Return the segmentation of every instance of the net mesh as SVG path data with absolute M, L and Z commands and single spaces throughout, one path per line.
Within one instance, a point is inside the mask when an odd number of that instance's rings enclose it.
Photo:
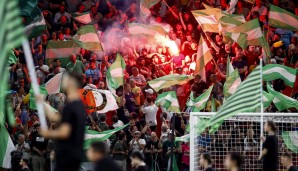
M 193 117 L 194 124 L 194 138 L 193 142 L 194 146 L 194 170 L 203 170 L 199 165 L 199 160 L 200 154 L 208 152 L 212 156 L 213 162 L 213 167 L 217 170 L 224 170 L 224 160 L 227 153 L 232 152 L 236 152 L 242 155 L 244 162 L 242 166 L 243 170 L 251 171 L 255 171 L 262 170 L 262 163 L 258 161 L 258 159 L 260 152 L 260 139 L 261 133 L 260 116 L 239 116 L 230 118 L 224 121 L 222 125 L 215 134 L 209 134 L 207 129 L 201 134 L 197 134 L 195 131 L 195 127 L 199 125 L 199 120 L 209 118 L 207 117 L 198 115 Z M 279 144 L 278 148 L 279 154 L 279 160 L 278 167 L 280 171 L 284 169 L 280 163 L 280 154 L 284 152 L 289 152 L 293 155 L 293 159 L 294 165 L 298 165 L 298 155 L 288 148 L 285 142 L 288 139 L 283 139 L 282 133 L 286 131 L 297 131 L 298 125 L 298 117 L 264 117 L 264 123 L 267 120 L 271 120 L 275 122 L 278 128 L 277 132 Z

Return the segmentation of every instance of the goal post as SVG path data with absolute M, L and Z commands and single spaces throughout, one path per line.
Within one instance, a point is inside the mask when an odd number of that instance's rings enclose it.
M 249 171 L 262 170 L 262 164 L 257 160 L 261 150 L 261 144 L 260 137 L 263 131 L 263 125 L 267 120 L 271 120 L 275 122 L 278 128 L 277 132 L 279 143 L 279 155 L 286 151 L 291 152 L 293 156 L 294 164 L 298 164 L 298 154 L 288 147 L 286 142 L 288 142 L 289 136 L 282 136 L 293 131 L 298 131 L 298 113 L 244 113 L 238 114 L 230 118 L 224 120 L 222 124 L 216 133 L 210 134 L 206 129 L 202 134 L 198 134 L 196 130 L 200 125 L 200 120 L 209 118 L 215 114 L 214 112 L 192 112 L 190 115 L 190 171 L 198 171 L 202 170 L 199 165 L 199 155 L 208 152 L 212 157 L 214 162 L 213 165 L 216 170 L 224 170 L 224 166 L 223 164 L 225 156 L 228 152 L 237 152 L 241 154 L 244 159 L 243 169 Z M 279 161 L 278 170 L 283 169 Z

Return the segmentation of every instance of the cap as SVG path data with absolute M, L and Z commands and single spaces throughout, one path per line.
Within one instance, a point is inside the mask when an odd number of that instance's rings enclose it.
M 277 48 L 283 45 L 283 42 L 281 41 L 279 41 L 275 43 L 274 42 L 273 47 Z
M 141 134 L 141 132 L 139 131 L 135 131 L 134 134 Z
M 96 60 L 94 56 L 91 56 L 89 60 L 89 62 L 95 62 Z
M 148 89 L 146 89 L 145 92 L 150 94 L 154 94 L 154 91 L 150 88 Z

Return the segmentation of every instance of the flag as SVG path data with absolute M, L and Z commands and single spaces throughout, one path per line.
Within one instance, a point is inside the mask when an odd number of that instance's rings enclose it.
M 96 32 L 95 27 L 92 25 L 88 25 L 81 27 L 78 31 L 76 35 L 73 36 L 73 39 L 81 48 L 92 51 L 101 51 L 103 50 L 98 36 Z
M 50 94 L 54 94 L 59 93 L 61 92 L 61 88 L 62 80 L 63 73 L 60 73 L 56 75 L 47 82 L 45 83 L 45 87 L 49 95 Z
M 25 33 L 28 37 L 28 39 L 31 39 L 36 37 L 42 33 L 47 29 L 46 24 L 44 17 L 42 13 L 40 13 L 38 17 L 32 21 L 32 22 L 25 26 L 25 31 L 24 31 Z
M 215 104 L 215 99 L 216 98 L 212 97 L 211 104 L 211 112 L 216 112 L 217 111 L 216 102 Z
M 270 64 L 263 67 L 263 80 L 266 81 L 270 81 L 278 79 L 280 79 L 284 80 L 285 84 L 290 85 L 288 86 L 293 87 L 295 82 L 296 78 L 297 69 L 289 67 L 283 65 L 275 64 Z
M 288 149 L 290 149 L 293 153 L 297 154 L 298 152 L 298 131 L 283 131 L 282 133 L 282 137 L 283 141 Z
M 156 36 L 165 37 L 167 36 L 167 32 L 161 25 L 153 24 L 148 25 L 148 24 L 133 23 L 129 23 L 128 26 L 128 31 L 131 36 L 132 39 L 136 42 L 142 42 L 144 45 L 144 42 L 150 44 L 155 44 L 156 42 Z
M 263 59 L 265 63 L 265 64 L 269 63 L 269 58 L 267 57 L 271 56 L 270 51 L 270 49 L 267 41 L 265 38 L 260 26 L 258 18 L 253 20 L 249 21 L 230 29 L 229 30 L 226 34 L 225 37 L 230 37 L 233 41 L 237 42 L 242 49 L 246 49 L 248 45 L 258 46 L 262 46 L 262 49 L 264 49 Z
M 267 83 L 267 88 L 268 92 L 274 96 L 273 102 L 276 107 L 279 111 L 283 111 L 283 110 L 291 108 L 296 108 L 298 111 L 298 102 L 297 100 L 287 96 L 279 92 L 275 91 L 269 83 Z
M 0 143 L 0 167 L 7 169 L 11 168 L 11 154 L 10 154 L 12 151 L 16 150 L 14 145 L 9 134 L 6 129 L 7 128 L 3 125 L 5 124 L 0 124 L 0 136 L 1 134 Z
M 7 65 L 9 65 L 17 63 L 17 59 L 18 60 L 14 52 L 15 51 L 11 49 L 9 50 L 8 51 L 8 58 Z
M 195 98 L 193 96 L 193 92 L 191 92 L 189 100 L 186 104 L 188 107 L 192 107 L 194 109 L 191 111 L 196 112 L 198 112 L 206 108 L 207 103 L 209 99 L 211 92 L 213 88 L 213 85 L 211 86 L 203 93 L 199 96 Z
M 200 40 L 198 46 L 196 63 L 195 74 L 200 74 L 202 80 L 206 81 L 205 65 L 213 59 L 211 58 L 213 58 L 210 50 L 207 44 L 202 36 L 201 35 Z
M 268 107 L 269 107 L 272 102 L 274 98 L 274 95 L 271 94 L 264 91 L 263 92 L 263 105 L 264 109 Z
M 235 27 L 240 25 L 246 22 L 246 21 L 243 15 L 229 14 L 225 14 L 225 15 L 221 17 L 219 21 L 220 23 L 220 28 L 219 32 L 220 30 L 224 35 L 227 32 L 229 32 L 229 30 L 235 28 Z
M 31 88 L 28 94 L 26 95 L 30 97 L 29 106 L 30 110 L 31 109 L 37 110 L 36 103 L 36 98 L 35 100 L 33 89 Z M 40 95 L 43 97 L 47 95 L 48 93 L 45 87 L 44 86 L 40 86 L 39 88 L 40 92 Z
M 91 17 L 89 12 L 84 12 L 86 13 L 78 14 L 72 14 L 72 16 L 74 19 L 75 20 L 80 23 L 85 25 L 91 23 L 92 21 Z
M 190 141 L 190 136 L 191 135 L 187 134 L 180 137 L 176 137 L 175 139 L 175 142 L 185 142 L 185 143 Z
M 171 154 L 173 155 L 173 159 L 172 164 L 171 166 L 171 156 L 169 157 L 168 162 L 168 166 L 167 171 L 171 171 L 171 168 L 170 167 L 172 166 L 172 171 L 179 171 L 179 168 L 177 163 L 176 154 L 175 153 Z
M 228 57 L 227 66 L 228 64 L 227 68 L 226 77 L 226 82 L 224 84 L 223 91 L 225 98 L 227 98 L 232 95 L 232 94 L 236 92 L 237 89 L 241 83 L 241 81 L 240 76 L 237 68 L 235 71 L 231 63 L 229 58 Z
M 298 31 L 298 16 L 283 9 L 273 5 L 270 5 L 270 9 L 268 19 L 269 17 L 269 25 L 274 27 L 279 28 L 295 31 Z
M 165 92 L 161 94 L 159 94 L 155 101 L 155 104 L 158 106 L 164 107 L 166 109 L 170 112 L 180 112 L 179 102 L 178 101 L 177 96 L 175 91 L 167 91 L 169 92 Z
M 247 45 L 247 39 L 248 35 L 245 33 L 235 33 L 227 32 L 224 36 L 225 39 L 232 42 L 237 42 L 242 49 L 246 49 Z
M 106 80 L 108 89 L 115 95 L 116 95 L 116 89 L 123 85 L 124 83 L 124 70 L 126 66 L 125 62 L 122 57 L 118 52 L 116 58 L 115 63 L 111 64 L 106 73 Z
M 158 3 L 161 0 L 141 0 L 140 3 L 140 14 L 141 18 L 145 19 L 151 15 L 151 13 L 150 8 Z
M 106 113 L 109 111 L 110 111 L 118 109 L 118 106 L 115 98 L 111 92 L 107 90 L 95 89 L 81 89 L 80 92 L 80 96 L 83 103 L 85 104 L 86 108 L 87 114 L 90 114 L 94 112 L 101 113 Z
M 20 45 L 25 39 L 25 35 L 24 37 L 23 30 L 22 21 L 19 15 L 19 10 L 18 5 L 16 0 L 1 0 L 0 3 L 0 14 L 1 12 L 0 19 L 1 23 L 0 32 L 0 48 L 1 46 L 0 55 L 0 60 L 1 58 L 0 67 L 0 81 L 1 79 L 0 88 L 0 123 L 4 122 L 5 118 L 4 113 L 8 113 L 8 118 L 9 118 L 13 115 L 9 115 L 12 113 L 10 109 L 9 112 L 6 112 L 5 103 L 6 105 L 6 93 L 4 92 L 7 92 L 9 72 L 8 67 L 8 54 L 9 50 L 13 49 Z
M 261 85 L 260 66 L 257 66 L 255 70 L 246 78 L 238 88 L 236 92 L 229 97 L 226 101 L 219 109 L 217 113 L 208 120 L 202 123 L 200 127 L 198 132 L 203 132 L 206 128 L 211 127 L 210 133 L 211 132 L 215 132 L 219 127 L 224 120 L 237 114 L 242 112 L 253 111 L 260 107 L 261 101 Z
M 219 20 L 222 16 L 221 11 L 219 8 L 213 8 L 206 5 L 205 6 L 209 8 L 207 8 L 203 10 L 199 10 L 191 11 L 194 17 L 200 25 L 203 31 L 206 32 L 214 32 L 218 33 L 219 31 Z
M 116 128 L 112 130 L 102 131 L 104 132 L 99 132 L 92 130 L 87 130 L 85 131 L 84 146 L 83 144 L 84 149 L 88 149 L 93 142 L 100 141 L 104 141 L 108 139 L 110 137 L 115 133 L 127 127 L 130 124 L 125 124 L 127 125 L 124 125 L 120 127 Z
M 172 87 L 170 86 L 178 85 L 182 85 L 186 83 L 192 79 L 193 79 L 193 77 L 188 75 L 184 75 L 172 74 L 171 75 L 167 75 L 150 81 L 148 83 L 152 89 L 153 89 L 157 92 L 162 89 Z
M 207 6 L 209 7 L 203 10 L 198 10 L 192 11 L 192 13 L 194 17 L 200 25 L 203 31 L 206 32 L 214 32 L 218 33 L 224 31 L 222 30 L 227 30 L 234 27 L 239 25 L 245 22 L 244 16 L 242 15 L 230 14 L 226 12 L 221 11 L 219 8 L 214 8 Z
M 246 49 L 246 46 L 249 45 L 260 46 L 264 46 L 266 45 L 266 41 L 263 35 L 263 33 L 260 26 L 259 21 L 258 19 L 255 19 L 248 22 L 242 24 L 230 30 L 229 31 L 232 39 L 238 43 L 241 48 Z M 247 43 L 246 45 L 246 41 L 242 40 L 245 39 L 247 37 Z
M 46 23 L 43 15 L 41 11 L 38 6 L 38 1 L 36 0 L 27 0 L 25 1 L 19 0 L 20 12 L 20 16 L 22 16 L 26 17 L 25 24 L 24 32 L 28 37 L 30 39 L 34 38 L 41 34 L 42 32 L 46 30 Z
M 71 41 L 49 41 L 47 45 L 46 52 L 46 59 L 48 63 L 49 63 L 53 62 L 51 61 L 57 58 L 61 61 L 61 66 L 64 67 L 66 66 L 69 61 L 69 55 L 73 54 L 78 54 L 81 48 L 75 41 L 69 40 Z

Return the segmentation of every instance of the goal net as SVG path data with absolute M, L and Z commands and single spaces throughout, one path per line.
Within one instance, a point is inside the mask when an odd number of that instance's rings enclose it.
M 191 147 L 190 156 L 190 167 L 191 171 L 199 171 L 203 169 L 199 165 L 200 154 L 204 153 L 208 153 L 212 156 L 213 162 L 213 167 L 217 170 L 224 170 L 224 160 L 227 153 L 232 152 L 237 152 L 243 157 L 244 163 L 242 166 L 243 170 L 250 171 L 255 171 L 262 170 L 262 163 L 258 161 L 259 154 L 261 149 L 260 138 L 263 127 L 261 124 L 261 117 L 260 113 L 243 113 L 225 120 L 224 121 L 216 133 L 212 134 L 209 133 L 208 128 L 202 133 L 198 134 L 196 130 L 200 125 L 200 120 L 210 118 L 214 113 L 203 113 L 200 112 L 196 113 L 191 113 L 190 124 L 190 149 Z M 295 151 L 294 147 L 298 147 L 298 137 L 295 131 L 298 131 L 298 114 L 288 113 L 263 113 L 263 122 L 270 120 L 274 121 L 278 128 L 277 132 L 279 144 L 279 158 L 280 160 L 280 154 L 284 152 L 290 152 L 293 156 L 294 165 L 298 165 L 298 151 Z M 279 160 L 278 169 L 280 170 L 284 170 Z

